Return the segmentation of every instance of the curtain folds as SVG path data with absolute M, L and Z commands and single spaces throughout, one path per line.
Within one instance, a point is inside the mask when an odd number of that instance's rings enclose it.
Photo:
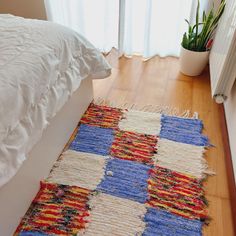
M 141 54 L 144 58 L 149 58 L 155 55 L 164 56 L 179 56 L 181 39 L 184 32 L 188 28 L 184 19 L 193 20 L 193 12 L 195 15 L 196 4 L 197 0 L 107 0 L 45 0 L 45 4 L 47 12 L 48 19 L 58 23 L 62 24 L 71 28 L 78 32 L 85 37 L 100 50 L 103 52 L 109 52 L 112 47 L 119 49 L 119 53 L 130 56 L 134 54 Z M 204 8 L 208 0 L 201 0 L 201 6 Z

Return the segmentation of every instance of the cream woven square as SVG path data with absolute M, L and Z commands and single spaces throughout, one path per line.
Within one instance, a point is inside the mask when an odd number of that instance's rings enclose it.
M 91 190 L 94 190 L 100 182 L 104 175 L 104 171 L 106 159 L 102 156 L 94 154 L 81 152 L 71 151 L 73 150 L 68 150 L 61 155 L 61 160 L 57 162 L 49 176 L 47 181 L 59 184 L 69 185 L 73 186 L 77 186 Z
M 120 236 L 126 236 L 141 235 L 145 228 L 145 223 L 142 219 L 146 213 L 146 209 L 145 205 L 126 199 L 120 198 L 102 193 L 98 193 L 100 194 L 93 196 L 89 202 L 89 204 L 91 211 L 90 222 L 82 235 L 89 236 L 109 236 L 113 235 Z
M 207 172 L 208 174 L 207 168 L 208 168 L 206 160 L 204 158 L 204 154 L 205 150 L 203 146 L 197 146 L 188 144 L 180 143 L 165 139 L 159 139 L 157 150 L 157 154 L 152 157 L 156 165 L 178 172 L 196 177 L 197 178 L 202 178 Z
M 119 123 L 119 127 L 121 130 L 128 131 L 136 132 L 144 134 L 155 135 L 159 135 L 161 126 L 161 114 L 159 113 L 142 112 L 142 111 L 129 110 L 124 113 L 124 119 L 122 119 Z

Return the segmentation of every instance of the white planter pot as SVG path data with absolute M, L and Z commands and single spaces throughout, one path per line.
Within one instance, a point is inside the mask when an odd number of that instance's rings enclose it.
M 206 66 L 208 62 L 209 58 L 209 51 L 200 52 L 192 51 L 186 49 L 182 47 L 181 46 L 180 61 L 180 71 L 184 74 L 190 76 L 195 76 L 200 75 Z

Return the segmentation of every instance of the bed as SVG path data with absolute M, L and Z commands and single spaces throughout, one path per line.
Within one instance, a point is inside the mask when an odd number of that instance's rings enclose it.
M 39 181 L 47 176 L 54 162 L 57 158 L 77 125 L 80 118 L 93 98 L 92 79 L 99 79 L 108 77 L 111 72 L 111 68 L 102 55 L 85 39 L 72 30 L 51 22 L 27 19 L 6 14 L 0 14 L 0 235 L 8 236 L 12 235 L 21 218 L 28 208 L 39 187 Z

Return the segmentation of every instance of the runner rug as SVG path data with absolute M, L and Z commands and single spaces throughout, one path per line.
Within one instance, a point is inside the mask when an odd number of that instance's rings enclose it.
M 204 156 L 205 149 L 209 144 L 207 137 L 202 134 L 203 122 L 196 118 L 186 118 L 167 115 L 155 112 L 147 112 L 130 109 L 123 109 L 91 103 L 80 121 L 78 128 L 68 147 L 61 155 L 52 169 L 48 178 L 41 182 L 41 186 L 39 191 L 17 229 L 14 235 L 27 236 L 68 235 L 135 236 L 141 235 L 146 236 L 169 235 L 188 236 L 195 236 L 202 235 L 202 227 L 208 221 L 207 202 L 204 196 L 203 181 L 209 173 Z

